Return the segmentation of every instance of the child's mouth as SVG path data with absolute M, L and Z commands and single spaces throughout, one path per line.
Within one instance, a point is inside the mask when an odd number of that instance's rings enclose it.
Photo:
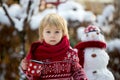
M 56 42 L 56 40 L 50 40 L 50 42 Z

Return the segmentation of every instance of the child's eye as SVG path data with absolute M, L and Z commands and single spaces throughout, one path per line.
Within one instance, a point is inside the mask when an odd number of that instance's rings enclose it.
M 59 33 L 59 31 L 55 31 L 55 33 Z
M 46 33 L 50 33 L 50 31 L 46 31 Z

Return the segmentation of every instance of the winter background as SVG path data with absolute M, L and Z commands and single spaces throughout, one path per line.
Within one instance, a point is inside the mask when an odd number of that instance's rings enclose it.
M 66 19 L 68 23 L 68 27 L 69 31 L 71 46 L 73 46 L 79 42 L 81 41 L 80 38 L 81 34 L 80 33 L 81 30 L 86 27 L 90 24 L 94 24 L 98 26 L 102 29 L 103 32 L 107 42 L 107 46 L 106 50 L 108 54 L 110 57 L 109 65 L 108 66 L 109 70 L 114 74 L 115 80 L 120 80 L 120 0 L 92 0 L 0 0 L 0 80 L 25 80 L 25 76 L 24 75 L 21 71 L 19 67 L 21 59 L 26 55 L 31 43 L 37 40 L 38 40 L 38 28 L 40 24 L 40 22 L 44 16 L 50 13 L 57 13 Z

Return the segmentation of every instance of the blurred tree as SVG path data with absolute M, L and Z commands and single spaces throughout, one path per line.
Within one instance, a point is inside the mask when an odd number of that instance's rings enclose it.
M 110 34 L 109 35 L 110 38 L 112 39 L 119 38 L 120 40 L 120 0 L 115 0 L 114 5 L 115 5 L 115 9 L 114 18 L 112 22 L 113 27 Z M 108 66 L 112 69 L 110 70 L 114 73 L 115 79 L 115 80 L 119 80 L 120 78 L 120 64 L 119 66 L 120 62 L 120 51 L 116 48 L 113 50 L 115 51 L 109 52 L 110 58 L 110 64 Z
M 37 31 L 35 30 L 33 34 L 33 32 L 30 28 L 29 23 L 28 25 L 27 19 L 28 17 L 25 18 L 24 22 L 23 31 L 19 31 L 15 28 L 15 24 L 11 17 L 7 11 L 7 10 L 3 5 L 3 4 L 2 0 L 0 0 L 0 3 L 3 9 L 11 24 L 11 26 L 6 25 L 2 24 L 0 24 L 0 64 L 1 62 L 0 67 L 0 80 L 17 80 L 21 77 L 19 75 L 19 71 L 18 67 L 22 58 L 26 55 L 26 52 L 28 48 L 28 44 L 29 46 L 32 42 L 32 41 L 36 39 L 36 35 L 38 37 L 36 34 Z M 19 0 L 10 0 L 6 2 L 8 5 L 9 6 L 17 2 Z M 29 9 L 30 9 L 31 2 L 29 0 L 29 4 L 27 10 L 27 14 L 29 13 Z
M 24 30 L 19 32 L 15 29 L 14 24 L 14 22 L 12 26 L 8 26 L 6 25 L 0 24 L 0 79 L 3 80 L 19 80 L 19 72 L 18 67 L 21 60 L 23 58 L 23 53 L 26 53 L 27 52 L 29 48 L 31 43 L 34 41 L 38 40 L 38 30 L 32 30 L 29 25 L 26 19 L 24 22 Z M 116 10 L 114 16 L 114 20 L 112 22 L 113 28 L 111 32 L 108 36 L 112 39 L 116 38 L 120 38 L 120 6 L 120 0 L 115 0 L 115 6 Z M 120 67 L 118 66 L 120 63 L 120 53 L 117 49 L 112 52 L 109 52 L 110 58 L 110 64 L 108 66 L 111 70 L 115 76 L 116 79 L 114 80 L 119 80 L 120 78 Z M 87 22 L 83 22 L 81 23 L 78 21 L 73 21 L 69 20 L 68 23 L 69 32 L 70 36 L 70 41 L 72 46 L 73 46 L 78 42 L 77 35 L 76 31 L 79 26 L 83 26 L 85 27 L 89 25 L 91 23 Z M 9 6 L 15 3 L 17 3 L 20 1 L 18 0 L 7 0 L 7 3 Z M 92 5 L 94 8 L 94 10 L 98 9 L 96 6 L 96 8 Z M 29 6 L 28 8 L 28 13 L 29 11 Z M 118 61 L 116 64 L 116 60 Z M 3 1 L 4 0 L 0 0 L 1 1 Z M 2 6 L 1 3 L 0 6 Z M 44 10 L 46 8 L 45 6 Z M 43 11 L 43 9 L 40 10 Z M 97 6 L 97 4 L 95 5 Z M 3 77 L 5 78 L 2 78 Z

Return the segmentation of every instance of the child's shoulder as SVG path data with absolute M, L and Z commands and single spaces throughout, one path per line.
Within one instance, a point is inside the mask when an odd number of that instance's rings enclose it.
M 77 54 L 78 50 L 75 48 L 69 47 L 68 53 L 69 52 L 76 54 Z
M 31 46 L 32 47 L 34 47 L 40 45 L 42 43 L 40 41 L 36 41 L 32 43 Z
M 68 58 L 70 58 L 75 61 L 79 61 L 78 55 L 77 51 L 78 53 L 77 49 L 70 47 L 67 54 L 68 56 Z
M 34 51 L 40 44 L 41 46 L 41 42 L 39 41 L 35 41 L 37 42 L 33 42 L 30 47 L 30 52 Z

